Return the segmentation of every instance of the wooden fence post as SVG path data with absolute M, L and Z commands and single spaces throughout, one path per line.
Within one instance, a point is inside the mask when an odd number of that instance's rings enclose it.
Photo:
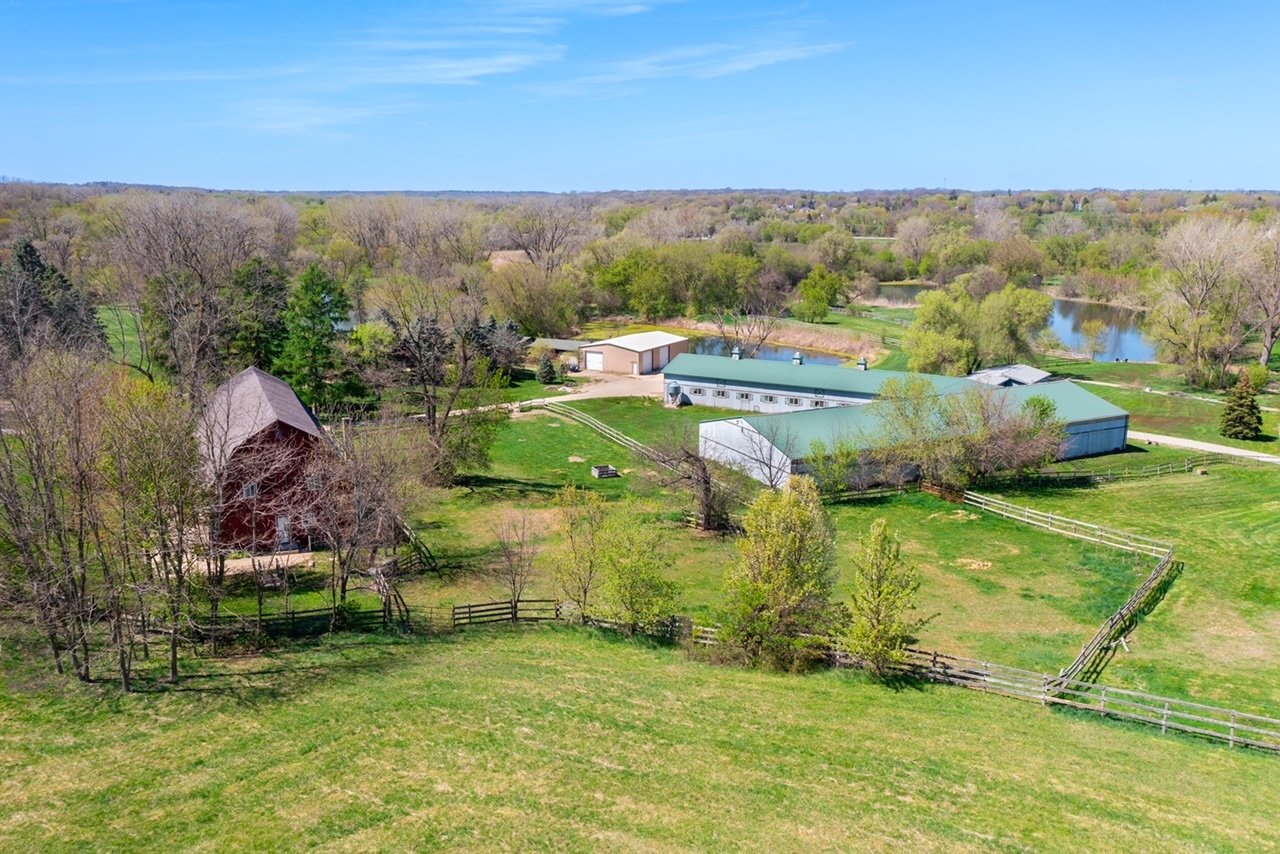
M 1161 728 L 1162 735 L 1163 734 L 1167 733 L 1167 724 L 1170 711 L 1170 704 L 1167 700 L 1164 705 Z
M 1232 710 L 1231 717 L 1229 746 L 1234 748 L 1236 740 L 1236 721 L 1237 713 Z

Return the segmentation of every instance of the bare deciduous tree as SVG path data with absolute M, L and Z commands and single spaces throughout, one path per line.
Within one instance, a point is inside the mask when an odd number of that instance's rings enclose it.
M 527 508 L 522 508 L 519 513 L 510 512 L 503 514 L 492 528 L 496 540 L 498 553 L 494 573 L 503 585 L 513 605 L 512 616 L 514 622 L 518 613 L 518 604 L 536 576 L 537 559 L 540 549 L 536 541 L 532 521 Z
M 895 253 L 900 258 L 907 258 L 914 262 L 919 264 L 930 250 L 932 243 L 933 228 L 929 220 L 923 216 L 914 216 L 906 219 L 898 224 L 895 230 L 896 241 L 894 245 Z
M 585 210 L 574 202 L 548 197 L 524 202 L 504 212 L 505 241 L 514 248 L 521 250 L 532 263 L 551 273 L 564 263 L 570 255 L 581 247 L 592 232 L 586 223 Z

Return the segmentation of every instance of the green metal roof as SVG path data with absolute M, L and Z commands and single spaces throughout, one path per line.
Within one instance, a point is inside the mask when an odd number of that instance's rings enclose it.
M 821 440 L 829 446 L 837 436 L 857 441 L 878 431 L 881 407 L 873 403 L 861 405 L 833 407 L 767 415 L 737 416 L 794 459 L 807 455 L 814 440 Z M 1007 398 L 1014 409 L 1019 409 L 1027 399 L 1033 396 L 1043 396 L 1054 403 L 1058 417 L 1072 424 L 1128 416 L 1124 410 L 1069 381 L 1061 381 L 1025 386 L 994 389 L 984 386 L 983 391 Z
M 1072 423 L 1112 418 L 1126 417 L 1129 413 L 1114 404 L 1069 381 L 1055 381 L 1000 389 L 999 393 L 1009 399 L 1015 408 L 1020 408 L 1029 397 L 1038 396 L 1046 398 L 1055 404 L 1058 417 Z
M 894 371 L 866 370 L 824 365 L 795 365 L 789 362 L 754 359 L 735 360 L 728 357 L 685 353 L 677 356 L 664 368 L 664 378 L 683 379 L 768 386 L 775 388 L 875 396 L 889 379 L 917 376 L 931 382 L 939 394 L 958 392 L 978 385 L 969 379 Z

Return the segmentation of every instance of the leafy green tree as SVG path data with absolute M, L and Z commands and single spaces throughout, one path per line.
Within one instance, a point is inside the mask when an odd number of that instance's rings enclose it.
M 853 578 L 850 608 L 853 618 L 844 637 L 844 647 L 851 654 L 864 661 L 876 678 L 883 678 L 905 659 L 904 650 L 913 633 L 928 621 L 913 617 L 920 580 L 916 567 L 902 560 L 898 540 L 889 532 L 886 520 L 881 517 L 873 523 L 867 536 L 859 540 L 855 547 L 851 565 Z
M 335 280 L 314 262 L 304 271 L 294 292 L 290 298 L 283 319 L 287 333 L 274 369 L 293 385 L 305 402 L 317 409 L 325 409 L 339 402 L 341 394 L 335 386 L 344 365 L 338 344 L 337 324 L 347 319 L 350 308 L 350 301 Z
M 1230 393 L 1220 419 L 1220 434 L 1225 437 L 1240 440 L 1254 440 L 1260 437 L 1262 432 L 1262 415 L 1251 378 L 1248 372 L 1242 372 L 1238 381 Z
M 605 526 L 603 554 L 604 573 L 600 596 L 602 615 L 620 623 L 628 634 L 633 634 L 673 615 L 680 586 L 667 578 L 672 562 L 665 536 L 660 529 L 638 524 L 634 514 L 621 511 L 612 514 Z
M 911 371 L 964 376 L 984 366 L 1011 362 L 1030 355 L 1035 334 L 1046 326 L 1053 310 L 1052 298 L 1043 293 L 1010 285 L 978 301 L 958 282 L 951 289 L 936 291 L 920 296 L 916 319 L 904 337 L 904 348 L 908 352 Z
M 745 535 L 739 542 L 739 558 L 725 578 L 727 598 L 723 637 L 741 648 L 749 662 L 763 662 L 783 670 L 797 670 L 809 665 L 824 654 L 825 638 L 840 622 L 841 612 L 831 601 L 836 579 L 834 564 L 834 529 L 813 481 L 808 477 L 793 477 L 783 491 L 763 491 L 750 507 L 744 521 Z
M 793 314 L 804 321 L 816 322 L 826 317 L 830 305 L 834 304 L 839 296 L 848 289 L 848 281 L 840 274 L 829 271 L 824 265 L 818 264 L 799 284 L 799 292 L 803 301 L 792 309 Z

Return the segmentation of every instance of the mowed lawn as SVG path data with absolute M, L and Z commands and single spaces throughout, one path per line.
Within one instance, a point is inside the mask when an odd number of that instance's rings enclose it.
M 0 698 L 0 848 L 15 851 L 130 850 L 198 851 L 543 850 L 594 851 L 1097 850 L 1275 851 L 1280 837 L 1280 778 L 1274 756 L 1238 750 L 938 685 L 892 690 L 845 671 L 789 676 L 697 664 L 677 650 L 649 648 L 580 629 L 479 630 L 437 641 L 343 637 L 268 656 L 196 662 L 176 689 L 124 697 L 107 688 L 32 677 L 6 638 Z
M 1135 430 L 1184 438 L 1247 449 L 1259 453 L 1280 454 L 1280 444 L 1276 442 L 1277 430 L 1280 426 L 1280 412 L 1263 412 L 1263 439 L 1259 441 L 1244 441 L 1225 438 L 1219 432 L 1220 419 L 1224 406 L 1192 398 L 1153 394 L 1135 390 L 1096 385 L 1084 385 L 1087 390 L 1115 404 L 1130 413 L 1130 428 Z
M 1163 601 L 1129 638 L 1129 652 L 1119 651 L 1104 673 L 1104 682 L 1279 716 L 1280 697 L 1280 467 L 1244 468 L 1211 464 L 1208 475 L 1191 474 L 1115 483 L 1089 489 L 1007 492 L 1004 497 L 1031 506 L 1175 542 L 1178 556 L 1187 566 Z

